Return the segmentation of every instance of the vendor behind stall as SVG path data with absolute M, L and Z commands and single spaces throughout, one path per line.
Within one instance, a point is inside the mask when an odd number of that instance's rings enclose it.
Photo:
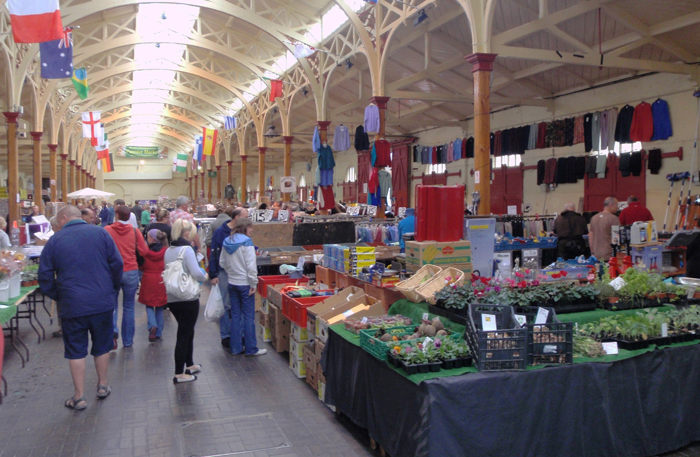
M 587 224 L 584 217 L 575 211 L 575 207 L 573 203 L 566 203 L 563 212 L 556 218 L 554 231 L 558 238 L 558 256 L 566 260 L 574 258 L 585 253 L 585 242 L 582 235 L 588 234 Z
M 398 224 L 399 240 L 401 251 L 403 254 L 405 251 L 405 242 L 403 239 L 403 235 L 409 233 L 415 233 L 415 210 L 412 208 L 407 208 L 405 213 L 406 217 Z

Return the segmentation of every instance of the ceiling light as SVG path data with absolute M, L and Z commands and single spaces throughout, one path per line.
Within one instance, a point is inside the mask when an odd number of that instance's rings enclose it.
M 162 13 L 161 18 L 163 20 L 167 20 L 167 17 L 165 13 Z
M 274 123 L 274 114 L 278 111 L 274 108 L 271 114 L 271 122 L 263 136 L 265 137 L 272 138 L 280 136 L 276 131 L 276 129 Z
M 156 43 L 155 46 L 156 48 L 160 48 L 161 44 L 160 46 L 160 43 Z
M 347 70 L 350 70 L 354 64 L 348 59 L 347 58 L 345 65 Z
M 144 160 L 140 160 L 140 165 L 145 165 L 145 161 Z

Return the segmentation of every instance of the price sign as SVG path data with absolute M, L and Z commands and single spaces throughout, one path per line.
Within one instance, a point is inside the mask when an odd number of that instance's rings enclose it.
M 286 210 L 280 210 L 278 213 L 278 221 L 283 222 L 287 222 L 289 219 L 289 212 Z
M 367 322 L 368 318 L 367 320 L 367 317 L 363 317 L 361 320 L 361 324 L 362 322 L 363 324 Z
M 406 207 L 399 207 L 398 212 L 398 217 L 402 218 L 405 217 L 406 209 Z
M 250 219 L 254 222 L 270 222 L 274 213 L 274 210 L 254 210 L 249 214 Z
M 348 206 L 346 212 L 347 215 L 356 216 L 358 216 L 360 212 L 360 206 Z
M 282 193 L 292 193 L 296 192 L 296 177 L 280 177 L 280 188 Z
M 422 319 L 425 320 L 429 320 L 429 314 L 427 313 L 423 313 Z
M 482 330 L 485 331 L 496 331 L 497 327 L 496 316 L 491 314 L 482 314 L 481 318 L 482 320 Z
M 608 355 L 613 355 L 618 354 L 618 346 L 617 342 L 604 342 L 602 343 L 603 349 Z
M 523 257 L 538 257 L 538 250 L 536 249 L 526 249 L 528 250 L 523 250 L 522 253 Z
M 367 208 L 367 214 L 371 216 L 376 216 L 377 212 L 377 206 L 372 205 L 368 205 Z
M 546 324 L 549 312 L 549 311 L 544 308 L 539 307 L 538 310 L 535 322 L 535 324 Z
M 514 317 L 521 327 L 525 325 L 526 323 L 526 316 L 522 315 L 514 314 Z

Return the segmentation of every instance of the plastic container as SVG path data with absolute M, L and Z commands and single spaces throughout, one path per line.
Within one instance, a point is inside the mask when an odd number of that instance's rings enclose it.
M 18 273 L 16 276 L 10 278 L 9 293 L 9 298 L 11 299 L 19 296 L 20 294 L 21 282 L 21 277 Z
M 521 371 L 526 369 L 527 351 L 527 328 L 521 328 L 519 324 L 515 319 L 512 306 L 502 305 L 470 304 L 469 309 L 468 321 L 466 326 L 465 337 L 471 350 L 475 365 L 479 371 Z M 482 314 L 495 315 L 497 331 L 482 331 Z
M 429 241 L 450 242 L 462 240 L 464 232 L 464 219 L 463 214 L 465 186 L 416 186 L 416 216 L 415 241 Z
M 542 324 L 534 324 L 539 307 L 515 307 L 514 312 L 525 316 L 528 330 L 528 365 L 564 365 L 573 363 L 573 322 L 560 322 L 553 308 L 542 307 L 548 311 L 546 323 Z
M 306 284 L 310 281 L 308 277 L 304 276 L 298 279 L 293 279 L 288 275 L 273 275 L 269 276 L 258 276 L 258 292 L 262 298 L 267 298 L 267 286 L 277 284 L 295 284 L 297 283 L 302 284 L 302 283 Z
M 9 279 L 5 279 L 0 282 L 0 302 L 9 302 L 9 293 L 10 283 Z

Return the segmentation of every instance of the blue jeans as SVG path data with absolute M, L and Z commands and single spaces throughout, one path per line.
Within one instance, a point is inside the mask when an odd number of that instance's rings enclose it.
M 231 333 L 230 324 L 231 320 L 230 315 L 230 303 L 228 289 L 228 277 L 225 271 L 221 270 L 218 276 L 219 281 L 218 285 L 222 298 L 225 311 L 220 320 L 220 336 L 222 340 L 225 338 L 229 338 Z
M 231 337 L 230 344 L 232 354 L 239 354 L 243 352 L 243 342 L 242 337 L 245 338 L 245 351 L 246 355 L 256 354 L 258 350 L 255 332 L 255 323 L 254 319 L 255 309 L 255 295 L 249 295 L 250 287 L 246 285 L 242 286 L 228 284 L 228 289 L 231 306 Z
M 157 338 L 161 338 L 164 327 L 164 320 L 163 316 L 164 306 L 156 307 L 146 306 L 148 327 L 150 332 L 150 329 L 155 327 L 157 328 L 156 335 Z
M 139 270 L 131 270 L 133 271 L 124 272 L 122 276 L 121 287 L 123 293 L 122 310 L 122 341 L 124 346 L 128 347 L 132 346 L 135 329 L 135 314 L 134 309 L 136 292 L 139 284 Z M 113 317 L 113 331 L 115 335 L 119 335 L 118 320 L 118 309 L 115 309 Z

